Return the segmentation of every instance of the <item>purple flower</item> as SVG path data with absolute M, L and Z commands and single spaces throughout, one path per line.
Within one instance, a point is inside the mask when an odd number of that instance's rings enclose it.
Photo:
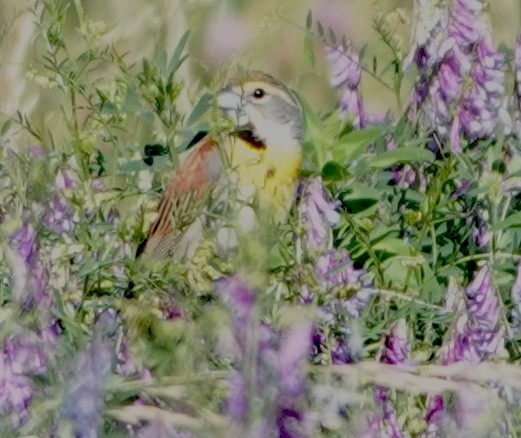
M 470 72 L 473 82 L 464 94 L 458 116 L 461 121 L 461 127 L 469 139 L 473 140 L 490 136 L 499 120 L 499 113 L 502 103 L 504 91 L 504 72 L 505 58 L 503 54 L 497 52 L 492 46 L 490 37 L 480 39 L 476 47 L 476 60 Z
M 31 146 L 29 149 L 30 156 L 37 159 L 42 158 L 45 154 L 44 150 L 39 146 Z
M 28 409 L 32 398 L 33 391 L 31 379 L 26 375 L 25 370 L 26 365 L 30 367 L 35 364 L 26 364 L 24 358 L 20 357 L 21 353 L 32 356 L 34 352 L 32 348 L 28 351 L 18 350 L 17 340 L 12 339 L 6 339 L 4 344 L 0 358 L 0 416 L 10 415 L 11 422 L 12 426 L 16 428 L 27 421 L 29 417 L 29 413 Z
M 219 294 L 230 310 L 232 318 L 233 330 L 241 350 L 245 350 L 249 340 L 248 335 L 248 331 L 254 315 L 254 308 L 256 301 L 256 296 L 254 291 L 248 286 L 246 282 L 236 276 L 233 276 L 222 279 L 217 282 L 217 287 Z
M 518 110 L 521 111 L 521 34 L 519 34 L 516 40 L 516 45 L 514 55 L 514 59 L 515 81 L 515 87 L 517 100 Z
M 497 291 L 492 282 L 492 274 L 488 265 L 484 265 L 475 274 L 473 279 L 465 289 L 464 294 L 452 283 L 447 296 L 447 307 L 454 309 L 457 314 L 442 345 L 440 357 L 441 363 L 446 364 L 462 361 L 476 363 L 499 357 L 504 347 L 504 329 L 501 325 L 500 318 L 500 312 Z M 429 429 L 434 436 L 440 421 L 443 416 L 444 404 L 441 396 L 437 395 L 429 398 L 426 419 L 429 424 Z
M 53 198 L 49 203 L 49 210 L 43 220 L 45 225 L 54 232 L 59 234 L 71 232 L 74 226 L 74 211 L 67 198 L 66 193 L 77 186 L 74 176 L 70 170 L 66 169 L 62 169 L 58 173 L 55 180 L 55 185 L 56 193 Z
M 244 436 L 250 436 L 253 427 L 262 429 L 262 436 L 269 436 L 275 434 L 286 437 L 299 437 L 307 436 L 303 428 L 305 399 L 305 379 L 302 368 L 310 353 L 312 341 L 312 327 L 310 322 L 303 320 L 296 322 L 286 329 L 278 331 L 266 324 L 259 324 L 254 310 L 256 303 L 256 294 L 245 281 L 235 276 L 221 280 L 217 284 L 218 291 L 229 308 L 232 317 L 233 333 L 240 351 L 236 359 L 236 368 L 229 381 L 230 386 L 227 407 L 228 413 L 236 428 Z M 251 425 L 249 421 L 253 405 L 262 411 L 262 425 Z M 254 395 L 255 403 L 251 401 Z
M 6 321 L 6 327 L 12 327 L 10 331 L 6 333 L 1 346 L 2 354 L 0 361 L 0 416 L 10 415 L 12 424 L 16 427 L 24 423 L 29 417 L 29 406 L 32 398 L 33 390 L 32 376 L 41 375 L 45 373 L 50 352 L 55 343 L 59 330 L 50 313 L 53 300 L 47 289 L 47 275 L 38 257 L 38 237 L 33 227 L 29 225 L 22 225 L 11 237 L 10 241 L 14 256 L 8 258 L 12 266 L 14 282 L 12 292 L 12 300 L 20 305 L 22 309 L 26 311 L 32 310 L 37 314 L 28 327 L 20 316 L 25 314 L 16 314 L 13 321 Z
M 30 266 L 34 265 L 35 261 L 35 255 L 37 251 L 36 244 L 37 240 L 37 236 L 34 228 L 30 225 L 25 224 L 14 232 L 11 238 L 11 244 L 12 246 L 24 260 Z
M 451 147 L 454 152 L 461 152 L 461 138 L 463 134 L 471 141 L 490 136 L 500 119 L 504 90 L 504 55 L 497 52 L 492 45 L 489 27 L 484 19 L 484 6 L 480 0 L 453 0 L 445 13 L 440 8 L 438 19 L 432 27 L 432 34 L 425 38 L 420 38 L 416 34 L 416 41 L 413 45 L 414 54 L 409 57 L 415 60 L 419 71 L 419 76 L 411 102 L 413 109 L 422 104 L 423 113 L 430 129 L 435 130 L 442 140 L 450 140 Z M 409 117 L 415 113 L 410 108 Z
M 346 285 L 348 284 L 355 285 L 359 282 L 360 276 L 365 272 L 362 270 L 355 269 L 347 251 L 344 249 L 332 249 L 326 251 L 319 256 L 316 261 L 315 270 L 318 280 L 327 287 L 330 288 L 340 285 Z
M 513 305 L 513 309 L 512 314 L 513 324 L 512 324 L 516 331 L 519 331 L 521 328 L 521 261 L 517 267 L 517 271 L 515 281 L 513 286 L 511 290 L 511 297 Z
M 388 335 L 384 339 L 384 345 L 381 353 L 380 362 L 393 365 L 406 363 L 408 358 L 409 350 L 409 344 L 407 338 L 407 327 L 405 319 L 402 318 L 393 324 Z
M 277 366 L 279 386 L 278 387 L 279 393 L 277 401 L 279 412 L 277 423 L 280 437 L 302 437 L 307 435 L 304 431 L 302 423 L 304 419 L 304 412 L 302 412 L 302 404 L 305 393 L 305 384 L 306 380 L 302 368 L 308 357 L 310 352 L 312 336 L 311 337 L 312 324 L 308 321 L 302 321 L 295 324 L 282 333 L 282 337 L 277 356 Z
M 516 134 L 518 138 L 521 138 L 521 34 L 519 34 L 516 40 L 516 44 L 514 52 L 514 71 L 515 79 L 514 77 L 515 87 L 515 94 L 514 98 L 516 107 L 514 119 L 514 129 Z
M 485 264 L 476 274 L 473 280 L 466 289 L 467 305 L 467 310 L 469 317 L 468 328 L 468 332 L 471 355 L 472 359 L 476 358 L 480 361 L 498 357 L 504 347 L 504 329 L 500 322 L 500 311 L 498 299 L 498 292 L 492 282 L 492 275 L 489 267 Z
M 488 27 L 483 17 L 484 6 L 481 0 L 453 0 L 451 8 L 448 30 L 449 35 L 454 39 L 454 43 L 460 47 L 466 49 L 475 43 L 489 31 Z
M 389 332 L 385 337 L 380 358 L 380 362 L 391 364 L 393 365 L 405 363 L 407 361 L 409 348 L 407 337 L 407 328 L 405 319 L 401 319 L 394 323 Z M 375 393 L 380 411 L 376 416 L 379 420 L 381 436 L 391 437 L 396 438 L 404 436 L 402 429 L 398 421 L 397 413 L 389 396 L 389 391 L 382 387 L 375 387 Z M 375 422 L 375 419 L 370 419 L 370 423 Z
M 247 384 L 244 374 L 238 371 L 234 371 L 229 379 L 229 388 L 227 404 L 227 411 L 232 421 L 241 424 L 246 424 L 250 413 L 250 407 Z
M 31 377 L 45 374 L 48 360 L 48 349 L 54 345 L 57 333 L 55 327 L 46 327 L 45 330 L 37 330 L 30 332 L 27 328 L 25 333 L 15 334 L 9 336 L 5 339 L 1 350 L 0 365 L 0 417 L 10 415 L 12 427 L 17 427 L 29 420 L 29 409 L 33 394 L 33 383 Z
M 500 314 L 497 291 L 493 285 L 490 268 L 485 264 L 475 275 L 473 280 L 465 290 L 465 307 L 459 307 L 459 313 L 453 323 L 448 336 L 441 350 L 441 361 L 446 364 L 461 361 L 476 363 L 499 356 L 502 350 L 504 330 L 500 323 Z
M 331 245 L 331 229 L 339 220 L 339 215 L 336 210 L 339 206 L 339 201 L 331 201 L 328 197 L 320 177 L 316 177 L 305 181 L 301 187 L 301 199 L 298 209 L 300 222 L 306 228 L 307 234 L 307 238 L 305 242 L 305 247 L 312 252 L 318 252 L 327 248 Z
M 355 269 L 347 251 L 344 249 L 332 249 L 325 252 L 318 257 L 316 262 L 315 269 L 317 279 L 320 284 L 326 287 L 327 293 L 336 288 L 341 287 L 355 291 L 361 288 L 370 286 L 370 281 L 361 279 L 365 272 L 363 269 Z M 335 299 L 331 301 L 331 305 L 329 309 L 323 308 L 323 312 L 336 314 L 341 309 L 354 317 L 358 317 L 374 294 L 373 290 L 363 289 L 365 290 L 359 291 L 350 298 L 344 299 Z
M 341 93 L 340 103 L 341 117 L 349 116 L 353 117 L 353 124 L 357 127 L 364 127 L 366 123 L 365 116 L 365 112 L 361 96 L 358 88 L 361 77 L 361 68 L 359 60 L 359 54 L 350 47 L 346 47 L 340 46 L 336 47 L 326 46 L 325 49 L 326 58 L 331 68 L 331 78 L 330 82 L 333 87 L 339 89 Z
M 281 383 L 282 397 L 288 396 L 292 397 L 301 396 L 304 392 L 304 381 L 301 366 L 305 363 L 310 351 L 312 336 L 312 326 L 309 321 L 304 320 L 294 324 L 288 329 L 282 333 L 278 355 L 278 375 Z
M 101 409 L 103 402 L 105 380 L 108 375 L 112 365 L 113 348 L 108 338 L 114 316 L 109 312 L 104 312 L 98 319 L 91 344 L 87 350 L 78 356 L 74 375 L 70 382 L 65 399 L 64 410 L 64 416 L 70 421 L 75 436 L 90 437 L 98 436 L 101 420 Z
M 334 364 L 346 364 L 354 362 L 354 358 L 351 349 L 343 339 L 336 339 L 334 344 L 331 348 L 330 355 L 331 353 L 331 362 Z

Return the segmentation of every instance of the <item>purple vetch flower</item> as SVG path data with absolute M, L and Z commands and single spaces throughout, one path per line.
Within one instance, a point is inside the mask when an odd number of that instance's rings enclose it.
M 471 229 L 471 233 L 472 237 L 478 248 L 483 249 L 487 249 L 490 243 L 492 237 L 492 233 L 488 219 L 488 212 L 483 209 L 478 209 L 474 215 L 469 217 L 467 220 L 468 225 L 470 225 Z
M 468 383 L 455 393 L 453 408 L 451 411 L 451 417 L 446 428 L 449 436 L 487 436 L 494 431 L 497 431 L 503 405 L 495 390 L 484 388 L 476 384 Z
M 505 59 L 504 55 L 496 51 L 493 47 L 490 37 L 483 37 L 476 46 L 476 60 L 469 73 L 473 79 L 472 85 L 464 92 L 462 103 L 457 115 L 463 131 L 469 139 L 473 140 L 490 136 L 498 122 L 500 109 L 502 105 L 505 88 L 504 82 L 505 78 L 504 71 Z
M 36 245 L 37 241 L 37 236 L 35 231 L 32 225 L 25 224 L 14 232 L 11 237 L 11 244 L 12 246 L 24 260 L 26 264 L 31 266 L 35 265 L 37 249 Z
M 277 360 L 278 388 L 279 392 L 277 402 L 279 413 L 276 421 L 278 428 L 280 437 L 293 438 L 308 436 L 303 427 L 304 415 L 302 408 L 303 397 L 305 396 L 305 377 L 302 368 L 310 353 L 312 336 L 312 324 L 308 321 L 304 320 L 296 323 L 282 333 L 280 346 L 278 349 Z
M 248 420 L 250 412 L 250 400 L 249 402 L 247 383 L 244 374 L 238 371 L 234 371 L 229 378 L 229 389 L 227 403 L 227 411 L 232 421 L 241 424 L 246 424 Z
M 329 199 L 320 177 L 314 177 L 304 182 L 301 187 L 301 200 L 298 207 L 299 217 L 299 221 L 306 228 L 307 234 L 307 238 L 303 245 L 310 251 L 318 252 L 326 249 L 331 246 L 331 228 L 336 225 L 340 218 L 337 209 L 340 205 L 340 201 L 332 201 Z
M 344 118 L 348 116 L 353 117 L 353 124 L 357 127 L 362 127 L 366 126 L 366 120 L 365 111 L 361 95 L 358 89 L 361 77 L 361 69 L 359 57 L 359 53 L 350 47 L 346 47 L 340 46 L 336 47 L 326 46 L 325 49 L 326 58 L 331 68 L 331 78 L 330 82 L 333 87 L 341 91 L 340 103 L 341 117 Z
M 437 36 L 430 35 L 413 43 L 413 51 L 408 58 L 415 59 L 419 72 L 419 80 L 416 84 L 410 107 L 417 108 L 420 104 L 430 129 L 436 130 L 442 141 L 450 140 L 451 147 L 454 152 L 461 152 L 461 138 L 463 134 L 471 141 L 490 136 L 499 121 L 504 101 L 504 55 L 496 51 L 491 42 L 490 27 L 484 17 L 484 6 L 481 0 L 452 0 L 447 7 L 448 14 L 440 13 L 439 19 L 433 27 Z
M 407 337 L 407 328 L 405 319 L 402 318 L 394 323 L 389 332 L 385 337 L 380 357 L 380 362 L 393 365 L 406 363 L 408 358 L 409 348 Z M 375 416 L 379 418 L 380 430 L 381 436 L 397 438 L 404 436 L 403 431 L 398 421 L 397 413 L 389 396 L 389 391 L 385 388 L 377 386 L 375 389 L 375 394 L 380 412 Z
M 266 324 L 260 324 L 254 311 L 256 295 L 243 279 L 235 276 L 218 281 L 217 289 L 230 310 L 232 319 L 233 333 L 240 351 L 237 355 L 235 369 L 229 381 L 229 389 L 227 409 L 236 430 L 244 436 L 249 436 L 251 427 L 263 429 L 262 436 L 270 436 L 275 433 L 279 436 L 290 437 L 299 437 L 306 436 L 303 425 L 305 419 L 304 410 L 305 381 L 302 366 L 309 356 L 312 344 L 312 327 L 310 322 L 303 320 L 296 322 L 284 330 L 277 330 Z M 252 426 L 249 421 L 254 406 L 261 410 L 263 420 L 261 425 Z M 254 395 L 255 405 L 251 402 Z
M 515 88 L 518 99 L 521 99 L 521 32 L 516 39 L 516 43 L 514 51 L 514 70 L 515 78 L 514 76 L 515 84 Z M 518 102 L 521 106 L 521 100 L 518 100 Z M 521 107 L 518 108 L 521 110 Z
M 315 270 L 318 280 L 328 288 L 331 288 L 340 285 L 360 285 L 359 280 L 364 271 L 363 270 L 355 269 L 346 249 L 330 249 L 318 256 L 315 266 Z
M 27 328 L 25 333 L 13 334 L 4 339 L 0 357 L 0 417 L 9 416 L 13 427 L 17 427 L 28 421 L 30 404 L 33 396 L 34 386 L 31 377 L 44 375 L 47 367 L 49 351 L 55 343 L 57 332 L 56 327 L 47 327 L 43 329 L 38 329 L 31 333 Z
M 37 159 L 42 158 L 45 154 L 44 150 L 39 146 L 31 146 L 29 149 L 30 156 Z
M 516 278 L 513 286 L 511 290 L 511 297 L 513 305 L 512 316 L 513 323 L 512 324 L 513 328 L 517 331 L 521 330 L 521 261 L 517 267 Z
M 504 349 L 504 328 L 501 323 L 500 318 L 500 310 L 498 298 L 498 292 L 492 282 L 492 272 L 488 265 L 485 265 L 476 273 L 473 280 L 467 287 L 465 291 L 467 300 L 467 310 L 469 317 L 468 332 L 470 343 L 470 348 L 473 353 L 471 357 L 477 357 L 480 361 L 498 357 Z
M 58 172 L 55 182 L 56 193 L 53 198 L 49 203 L 49 210 L 43 221 L 46 226 L 53 231 L 58 234 L 71 232 L 75 224 L 74 219 L 74 211 L 66 196 L 67 192 L 77 187 L 75 178 L 72 172 L 67 169 L 63 169 Z
M 32 369 L 38 371 L 41 369 L 42 361 L 41 352 L 37 349 L 36 345 L 29 345 L 30 339 L 25 339 L 21 336 L 5 339 L 0 358 L 0 417 L 6 416 L 10 417 L 12 427 L 18 427 L 27 421 L 29 417 L 29 408 L 33 393 L 33 384 L 28 371 Z
M 254 291 L 249 287 L 245 281 L 236 276 L 233 276 L 222 279 L 217 282 L 217 289 L 223 300 L 230 310 L 231 314 L 234 334 L 241 350 L 245 350 L 249 340 L 248 335 L 250 325 L 254 316 L 254 308 L 256 301 L 256 296 Z
M 441 362 L 445 364 L 461 361 L 476 363 L 498 357 L 503 349 L 504 330 L 500 321 L 500 312 L 497 291 L 492 283 L 492 275 L 489 266 L 485 265 L 475 274 L 473 279 L 465 289 L 465 307 L 461 308 L 456 317 L 441 349 Z
M 52 303 L 52 296 L 46 291 L 47 279 L 47 274 L 38 258 L 38 246 L 37 235 L 32 225 L 24 224 L 11 236 L 11 245 L 14 250 L 21 260 L 13 260 L 12 266 L 14 273 L 15 283 L 13 289 L 12 296 L 22 307 L 37 306 L 39 310 L 50 310 Z
M 493 284 L 491 268 L 487 265 L 483 265 L 475 274 L 473 280 L 468 284 L 463 294 L 454 284 L 450 284 L 450 289 L 448 307 L 456 310 L 457 314 L 449 330 L 440 350 L 440 360 L 442 364 L 447 364 L 461 361 L 476 363 L 499 357 L 504 348 L 504 329 L 501 325 L 499 303 L 496 289 Z M 428 401 L 426 419 L 429 425 L 430 436 L 439 436 L 435 433 L 443 417 L 444 407 L 443 398 L 439 395 L 430 397 Z
M 516 40 L 516 44 L 514 52 L 514 67 L 513 65 L 514 72 L 515 94 L 514 98 L 515 106 L 515 111 L 513 125 L 513 129 L 518 138 L 521 138 L 521 34 L 519 34 Z
M 484 18 L 484 3 L 480 0 L 452 0 L 452 4 L 450 7 L 450 18 L 448 28 L 448 32 L 451 38 L 453 38 L 455 44 L 464 49 L 468 48 L 489 32 L 489 27 Z
M 407 164 L 396 166 L 391 169 L 391 175 L 390 183 L 403 188 L 408 188 L 416 185 L 420 191 L 425 191 L 427 184 L 427 180 L 422 166 L 416 171 L 411 165 Z M 386 145 L 386 150 L 391 151 L 396 149 L 396 144 L 395 140 L 391 138 Z
M 25 224 L 12 234 L 10 241 L 13 255 L 7 254 L 13 271 L 12 301 L 16 302 L 24 312 L 32 311 L 38 315 L 27 326 L 23 317 L 26 313 L 16 314 L 14 321 L 5 321 L 5 327 L 10 329 L 2 340 L 0 366 L 0 416 L 10 416 L 14 427 L 21 425 L 29 418 L 29 408 L 33 393 L 33 387 L 32 376 L 39 376 L 45 373 L 49 357 L 59 332 L 58 327 L 50 312 L 53 301 L 52 296 L 47 289 L 47 274 L 39 259 L 38 248 L 38 237 L 33 227 Z
M 471 68 L 470 56 L 462 52 L 459 47 L 454 46 L 445 56 L 439 67 L 438 74 L 435 75 L 430 84 L 428 92 L 428 99 L 425 103 L 424 110 L 430 127 L 436 129 L 436 132 L 444 139 L 450 138 L 453 141 L 452 146 L 453 150 L 458 151 L 459 146 L 460 122 L 456 116 L 458 106 L 462 97 L 464 80 L 467 76 Z
M 401 318 L 392 325 L 389 333 L 385 336 L 382 350 L 380 358 L 380 362 L 394 365 L 407 363 L 409 352 L 409 345 L 407 337 L 407 327 L 405 319 Z
M 337 338 L 331 348 L 330 355 L 331 353 L 331 362 L 334 364 L 344 364 L 353 363 L 354 359 L 351 350 L 344 339 Z
M 92 341 L 89 347 L 77 357 L 74 375 L 70 382 L 64 401 L 64 416 L 71 424 L 75 436 L 92 437 L 98 436 L 101 420 L 101 410 L 103 402 L 105 380 L 109 373 L 112 365 L 113 349 L 109 336 L 112 329 L 114 315 L 109 312 L 105 312 L 98 317 Z
M 372 285 L 370 281 L 361 278 L 366 272 L 361 269 L 355 269 L 347 250 L 343 249 L 336 249 L 328 250 L 317 257 L 315 268 L 316 276 L 319 284 L 324 285 L 328 291 L 341 287 L 347 289 L 358 290 L 364 287 L 365 289 L 357 292 L 350 298 L 335 299 L 331 301 L 331 308 L 329 311 L 335 313 L 340 309 L 346 312 L 353 317 L 358 317 L 374 294 L 372 290 L 366 289 Z M 323 309 L 327 313 L 329 310 Z
M 521 113 L 521 34 L 519 34 L 516 40 L 516 44 L 514 54 L 514 60 L 515 82 L 515 88 L 517 100 L 517 108 Z

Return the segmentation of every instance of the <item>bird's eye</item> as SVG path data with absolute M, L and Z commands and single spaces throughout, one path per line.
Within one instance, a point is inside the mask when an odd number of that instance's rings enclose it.
M 262 88 L 258 88 L 254 90 L 253 95 L 256 99 L 260 99 L 265 96 L 265 92 Z

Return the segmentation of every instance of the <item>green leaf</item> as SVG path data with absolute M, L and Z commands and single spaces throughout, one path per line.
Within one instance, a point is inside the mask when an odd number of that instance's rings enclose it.
M 120 167 L 120 171 L 123 173 L 132 173 L 151 168 L 142 160 L 134 160 L 128 162 L 124 164 Z
M 306 35 L 304 39 L 304 47 L 303 49 L 305 57 L 309 62 L 311 67 L 314 69 L 315 65 L 315 58 L 313 46 L 313 42 L 312 38 L 308 35 Z
M 337 162 L 329 161 L 323 166 L 322 171 L 322 177 L 324 181 L 338 181 L 345 177 L 347 172 L 342 165 Z
M 322 122 L 312 109 L 305 99 L 301 96 L 295 93 L 296 96 L 299 101 L 303 114 L 305 136 L 305 140 L 303 144 L 305 156 L 319 169 L 321 169 L 325 163 L 325 154 L 323 149 L 322 132 Z
M 496 224 L 492 227 L 493 231 L 505 230 L 511 228 L 521 228 L 521 212 L 517 212 L 509 216 L 504 220 Z
M 199 120 L 202 115 L 208 110 L 212 97 L 211 93 L 205 93 L 199 100 L 193 109 L 187 120 L 186 125 L 190 126 L 198 120 Z
M 382 193 L 377 189 L 359 184 L 354 183 L 349 185 L 349 192 L 342 196 L 343 205 L 346 211 L 352 214 L 357 214 L 370 208 L 378 202 L 382 195 Z
M 129 113 L 136 113 L 142 109 L 141 104 L 139 97 L 134 88 L 129 88 L 126 93 L 124 101 L 122 105 L 122 111 Z
M 189 34 L 190 36 L 190 32 L 188 29 L 183 35 L 179 41 L 175 49 L 172 57 L 169 63 L 168 68 L 169 73 L 175 72 L 185 60 L 187 56 L 181 57 L 182 53 L 184 50 L 188 40 Z
M 423 277 L 422 286 L 420 290 L 421 295 L 420 295 L 422 299 L 428 300 L 428 302 L 435 304 L 441 303 L 443 296 L 443 290 L 437 280 L 436 275 L 432 270 L 428 263 L 424 263 L 422 267 L 423 269 Z
M 317 29 L 319 36 L 323 38 L 324 36 L 324 30 L 323 26 L 320 21 L 317 21 Z
M 162 77 L 165 76 L 166 72 L 167 62 L 167 55 L 166 51 L 162 50 L 159 54 L 156 63 L 158 70 L 158 71 Z
M 0 131 L 0 135 L 3 136 L 7 133 L 11 125 L 11 120 L 7 120 L 2 126 L 2 127 Z
M 332 46 L 336 46 L 336 37 L 335 33 L 332 28 L 328 27 L 330 43 Z
M 312 11 L 310 10 L 308 10 L 308 13 L 306 19 L 306 28 L 309 30 L 311 28 L 312 22 Z
M 410 256 L 412 252 L 413 248 L 402 239 L 396 238 L 389 238 L 380 241 L 373 245 L 373 249 L 376 251 L 381 251 L 393 254 L 404 256 Z
M 383 168 L 391 166 L 398 163 L 418 161 L 422 162 L 425 161 L 433 162 L 436 156 L 430 151 L 422 148 L 405 146 L 394 150 L 381 153 L 368 159 L 368 166 L 375 168 Z
M 376 127 L 352 131 L 342 137 L 340 142 L 331 148 L 331 152 L 334 160 L 339 162 L 348 164 L 360 156 L 367 146 L 374 142 L 377 138 L 381 136 L 385 130 L 384 125 L 379 127 Z

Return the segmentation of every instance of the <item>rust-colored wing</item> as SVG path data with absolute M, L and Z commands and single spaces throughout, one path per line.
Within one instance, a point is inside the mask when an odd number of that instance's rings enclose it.
M 180 157 L 180 167 L 174 173 L 167 185 L 158 206 L 159 215 L 150 230 L 147 240 L 141 245 L 142 251 L 138 252 L 147 254 L 158 258 L 175 257 L 180 245 L 181 240 L 189 238 L 186 234 L 199 215 L 197 207 L 198 203 L 205 195 L 209 193 L 223 174 L 220 154 L 218 148 L 208 136 L 204 136 L 199 142 Z

